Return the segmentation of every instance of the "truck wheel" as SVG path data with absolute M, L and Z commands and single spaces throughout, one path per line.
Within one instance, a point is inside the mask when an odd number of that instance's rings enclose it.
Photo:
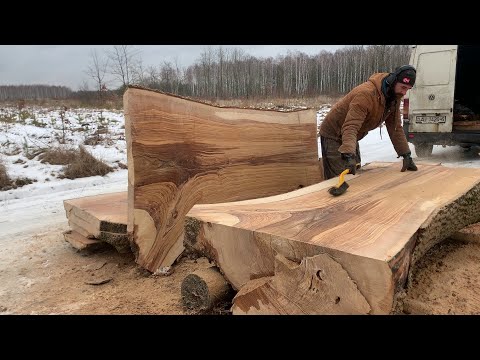
M 431 156 L 433 148 L 433 144 L 425 143 L 421 143 L 419 144 L 415 144 L 415 151 L 418 157 L 427 157 Z

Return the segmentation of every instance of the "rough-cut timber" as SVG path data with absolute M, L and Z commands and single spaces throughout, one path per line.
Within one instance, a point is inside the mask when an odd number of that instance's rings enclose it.
M 230 203 L 195 205 L 186 216 L 186 241 L 215 262 L 234 289 L 239 290 L 234 302 L 233 312 L 246 314 L 259 313 L 355 313 L 386 314 L 392 311 L 397 296 L 405 285 L 412 267 L 428 249 L 468 225 L 480 221 L 480 169 L 446 167 L 439 165 L 418 165 L 419 171 L 400 172 L 401 162 L 387 164 L 371 164 L 353 176 L 347 174 L 346 179 L 350 186 L 346 193 L 338 197 L 331 196 L 327 189 L 336 183 L 336 178 L 282 195 Z M 297 283 L 298 291 L 292 291 Z
M 125 192 L 120 192 L 97 195 L 64 200 L 64 206 L 67 218 L 96 238 L 100 238 L 101 231 L 126 234 L 127 226 L 127 219 L 128 213 L 127 209 L 128 203 L 128 198 L 126 190 Z
M 87 238 L 83 236 L 77 232 L 72 230 L 69 230 L 63 233 L 65 241 L 69 243 L 78 250 L 91 250 L 91 251 L 103 248 L 108 246 L 106 243 L 99 240 Z
M 127 192 L 119 192 L 115 193 L 111 193 L 65 200 L 64 201 L 64 206 L 69 225 L 72 230 L 84 237 L 90 239 L 96 239 L 110 244 L 115 247 L 118 252 L 123 253 L 130 252 L 130 242 L 127 233 L 127 220 L 128 212 L 127 210 L 128 200 Z
M 181 285 L 181 293 L 183 306 L 190 310 L 201 312 L 212 310 L 214 306 L 227 299 L 233 293 L 230 285 L 216 267 L 213 266 L 205 269 L 199 269 L 186 276 Z
M 276 314 L 280 315 L 291 314 L 357 314 L 368 313 L 371 309 L 368 303 L 348 274 L 339 263 L 326 254 L 322 254 L 304 258 L 300 264 L 289 260 L 278 253 L 275 258 L 275 275 L 271 277 L 265 277 L 247 282 L 236 295 L 232 309 L 233 315 L 246 314 Z
M 287 192 L 322 181 L 316 133 L 316 113 L 314 109 L 287 112 L 237 108 L 223 108 L 157 92 L 131 87 L 124 93 L 124 105 L 128 154 L 129 203 L 128 232 L 136 249 L 136 260 L 139 265 L 154 272 L 160 267 L 171 266 L 184 249 L 183 238 L 184 216 L 196 203 L 214 203 L 263 197 Z

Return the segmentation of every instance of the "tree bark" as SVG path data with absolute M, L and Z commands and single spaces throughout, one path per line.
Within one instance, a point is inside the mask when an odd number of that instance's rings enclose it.
M 184 216 L 196 203 L 215 203 L 248 199 L 279 194 L 316 183 L 322 180 L 316 133 L 316 115 L 313 109 L 289 112 L 236 108 L 223 108 L 140 88 L 130 87 L 124 95 L 129 180 L 128 231 L 136 248 L 136 260 L 139 265 L 153 272 L 162 267 L 172 265 L 184 249 L 183 239 Z
M 213 266 L 205 269 L 199 269 L 186 276 L 181 285 L 181 292 L 183 305 L 188 309 L 198 312 L 212 311 L 213 307 L 223 301 L 228 300 L 229 296 L 233 294 L 231 287 L 216 267 Z
M 234 313 L 295 313 L 323 314 L 348 313 L 387 314 L 392 311 L 396 297 L 405 287 L 416 262 L 433 246 L 468 225 L 480 221 L 480 170 L 419 164 L 416 172 L 400 172 L 401 162 L 366 166 L 355 175 L 347 175 L 346 180 L 350 186 L 346 193 L 337 197 L 330 196 L 327 189 L 336 184 L 337 179 L 332 179 L 288 193 L 264 198 L 219 204 L 195 205 L 186 215 L 186 235 L 193 246 L 216 264 L 234 289 L 239 291 L 234 301 Z
M 476 242 L 480 243 L 480 223 L 474 223 L 454 233 L 454 234 L 450 237 L 456 240 L 471 242 Z

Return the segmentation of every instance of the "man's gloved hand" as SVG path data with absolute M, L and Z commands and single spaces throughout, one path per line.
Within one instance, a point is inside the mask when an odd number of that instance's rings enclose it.
M 344 161 L 345 159 L 345 169 L 349 169 L 349 173 L 355 175 L 356 173 L 356 159 L 354 154 L 348 153 L 342 153 L 341 156 Z
M 411 152 L 407 153 L 400 156 L 403 156 L 403 165 L 401 171 L 402 172 L 403 172 L 407 170 L 413 171 L 417 171 L 417 167 L 413 161 L 413 160 L 411 157 Z

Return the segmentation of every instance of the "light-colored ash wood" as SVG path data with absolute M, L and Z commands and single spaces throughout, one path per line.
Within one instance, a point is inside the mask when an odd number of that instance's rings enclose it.
M 66 213 L 66 217 L 73 223 L 84 230 L 87 235 L 91 235 L 95 238 L 99 238 L 102 231 L 127 234 L 127 219 L 128 213 L 127 208 L 128 204 L 128 200 L 127 192 L 117 192 L 111 193 L 64 200 L 64 206 Z
M 84 237 L 90 239 L 95 239 L 95 236 L 81 226 L 77 225 L 77 223 L 70 220 L 68 220 L 68 222 L 70 229 L 78 233 Z
M 127 143 L 129 195 L 128 231 L 136 249 L 136 260 L 139 265 L 153 272 L 162 267 L 172 265 L 184 249 L 183 240 L 184 217 L 194 204 L 234 201 L 268 196 L 287 192 L 322 181 L 316 133 L 316 111 L 312 109 L 289 112 L 235 108 L 223 108 L 157 92 L 131 87 L 124 94 L 125 127 Z
M 205 269 L 199 269 L 186 276 L 181 285 L 181 293 L 183 306 L 190 310 L 201 312 L 209 311 L 216 305 L 222 301 L 227 300 L 232 291 L 231 287 L 216 267 L 213 266 Z
M 262 315 L 342 314 L 367 314 L 371 309 L 365 298 L 358 289 L 355 283 L 339 263 L 326 254 L 322 254 L 304 258 L 300 264 L 288 260 L 278 253 L 275 258 L 275 276 L 251 280 L 245 284 L 235 296 L 232 311 L 233 315 Z
M 76 233 L 87 239 L 105 242 L 115 247 L 116 250 L 121 253 L 126 253 L 131 251 L 130 243 L 129 239 L 128 234 L 124 233 L 122 234 L 118 233 L 114 233 L 102 231 L 99 232 L 96 237 L 84 228 L 69 220 L 68 222 L 71 230 Z
M 229 203 L 195 205 L 186 215 L 186 241 L 215 262 L 226 278 L 236 290 L 241 290 L 250 280 L 275 276 L 275 256 L 279 254 L 300 265 L 306 260 L 320 254 L 326 254 L 344 270 L 355 284 L 371 309 L 368 313 L 375 314 L 389 313 L 392 309 L 396 295 L 406 284 L 411 266 L 431 247 L 468 225 L 480 221 L 480 169 L 446 167 L 439 165 L 418 165 L 418 172 L 400 172 L 401 161 L 385 166 L 367 166 L 355 176 L 349 175 L 345 177 L 350 186 L 346 193 L 338 197 L 331 196 L 327 191 L 338 179 L 332 179 L 298 190 L 276 196 Z M 362 313 L 367 308 L 359 301 L 358 306 L 347 311 Z M 266 283 L 257 293 L 266 291 L 272 287 Z M 318 294 L 320 302 L 325 294 Z
M 96 250 L 108 246 L 106 243 L 96 239 L 90 239 L 83 236 L 77 232 L 72 230 L 69 230 L 63 233 L 65 241 L 69 243 L 75 248 L 79 250 Z

